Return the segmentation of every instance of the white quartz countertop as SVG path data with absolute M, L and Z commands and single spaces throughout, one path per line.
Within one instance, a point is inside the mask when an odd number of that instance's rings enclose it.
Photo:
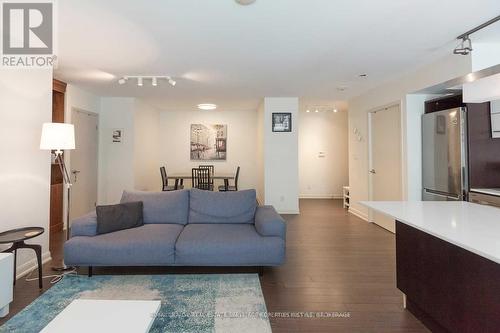
M 408 225 L 491 260 L 500 264 L 500 208 L 465 202 L 444 202 L 426 201 L 398 202 L 368 202 L 360 202 L 366 206 Z

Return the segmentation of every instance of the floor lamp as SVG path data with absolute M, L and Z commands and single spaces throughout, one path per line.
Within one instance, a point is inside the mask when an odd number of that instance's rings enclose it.
M 66 186 L 67 203 L 66 216 L 66 239 L 69 239 L 69 230 L 70 210 L 71 188 L 72 184 L 62 155 L 64 150 L 75 150 L 75 141 L 74 126 L 73 124 L 59 123 L 43 123 L 40 145 L 40 150 L 49 150 L 53 153 L 58 164 L 63 177 L 63 181 Z M 72 269 L 63 264 L 63 267 L 57 267 L 52 269 L 59 271 L 63 271 L 68 269 Z

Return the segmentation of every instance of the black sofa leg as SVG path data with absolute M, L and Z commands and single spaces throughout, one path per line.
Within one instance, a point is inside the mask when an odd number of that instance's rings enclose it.
M 259 273 L 258 271 L 259 277 L 262 277 L 264 274 L 264 267 L 262 266 L 259 267 Z
M 92 266 L 89 266 L 88 269 L 88 277 L 92 277 L 93 273 L 92 270 Z

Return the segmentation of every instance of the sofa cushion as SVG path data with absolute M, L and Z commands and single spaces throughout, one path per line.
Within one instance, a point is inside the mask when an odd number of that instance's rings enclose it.
M 129 202 L 116 205 L 104 205 L 96 207 L 97 223 L 97 228 L 96 233 L 101 234 L 138 227 L 143 225 L 143 203 L 139 201 L 140 202 Z
M 143 203 L 143 210 L 144 224 L 187 224 L 188 219 L 189 199 L 189 190 L 178 190 L 180 191 L 158 192 L 128 191 L 124 191 L 120 203 L 142 201 Z
M 191 189 L 190 198 L 189 223 L 212 223 L 221 224 L 228 223 L 233 224 L 244 223 L 253 224 L 256 207 L 256 194 L 255 190 L 247 190 L 231 192 L 218 192 L 206 191 L 195 189 Z
M 238 265 L 247 266 L 270 266 L 279 265 L 284 262 L 285 254 L 285 241 L 279 237 L 263 237 L 258 234 L 253 224 L 188 224 L 184 228 L 179 237 L 176 244 L 176 252 L 175 261 L 176 265 L 226 266 Z
M 136 228 L 123 230 L 111 233 L 104 234 L 92 237 L 80 236 L 73 237 L 64 244 L 64 259 L 66 264 L 78 266 L 135 266 L 166 265 L 174 263 L 175 245 L 176 240 L 184 226 L 177 224 L 149 224 Z

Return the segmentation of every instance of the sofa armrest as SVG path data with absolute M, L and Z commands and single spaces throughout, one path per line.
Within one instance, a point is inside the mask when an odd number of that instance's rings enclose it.
M 273 206 L 258 206 L 256 210 L 255 219 L 255 227 L 258 233 L 263 236 L 274 236 L 279 237 L 285 240 L 286 234 L 286 224 L 284 220 L 276 211 Z
M 71 226 L 70 233 L 71 237 L 80 236 L 97 236 L 97 216 L 95 211 L 94 211 L 87 214 L 72 221 Z

